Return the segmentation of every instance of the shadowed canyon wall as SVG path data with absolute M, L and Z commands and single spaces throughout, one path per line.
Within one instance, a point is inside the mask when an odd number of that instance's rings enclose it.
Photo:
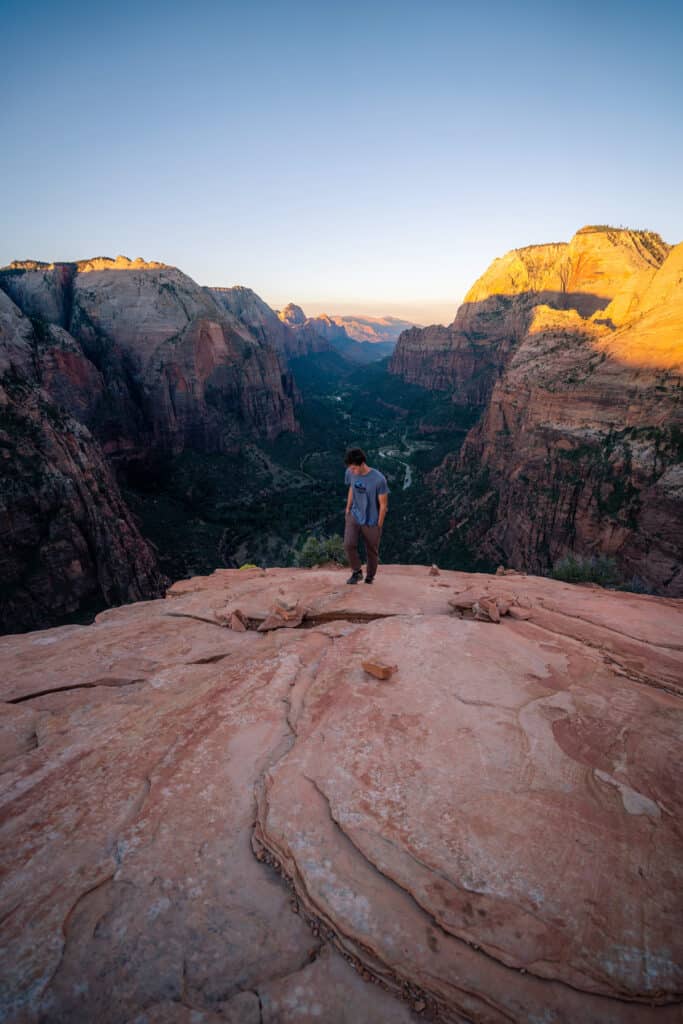
M 211 294 L 175 268 L 120 257 L 115 260 L 101 258 L 73 264 L 17 263 L 0 272 L 0 294 L 3 320 L 0 341 L 0 438 L 2 442 L 3 581 L 2 628 L 14 630 L 42 625 L 86 607 L 156 596 L 164 590 L 154 553 L 139 534 L 104 458 L 108 456 L 121 464 L 145 463 L 151 455 L 174 455 L 188 448 L 205 452 L 236 452 L 244 439 L 272 439 L 285 430 L 296 431 L 294 383 L 278 352 Z
M 0 601 L 0 630 L 6 632 L 41 626 L 83 609 L 161 596 L 165 582 L 158 570 L 155 555 L 141 535 L 120 494 L 114 475 L 92 433 L 51 396 L 48 385 L 66 371 L 81 383 L 73 392 L 74 408 L 86 415 L 92 395 L 96 397 L 101 378 L 63 329 L 56 327 L 39 331 L 0 290 Z

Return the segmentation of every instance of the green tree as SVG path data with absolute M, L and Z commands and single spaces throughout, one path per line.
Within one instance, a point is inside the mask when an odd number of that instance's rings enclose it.
M 341 536 L 336 534 L 328 538 L 320 539 L 314 536 L 310 535 L 296 554 L 295 559 L 295 564 L 300 567 L 308 567 L 332 561 L 343 565 L 345 561 L 345 553 Z

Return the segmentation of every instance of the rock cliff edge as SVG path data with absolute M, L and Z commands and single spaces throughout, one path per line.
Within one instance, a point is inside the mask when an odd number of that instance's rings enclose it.
M 680 744 L 683 737 L 683 605 L 676 600 L 578 587 L 512 572 L 494 576 L 385 565 L 372 588 L 345 586 L 344 570 L 226 570 L 175 584 L 164 599 L 107 610 L 90 626 L 69 626 L 0 639 L 2 798 L 2 1019 L 14 1022 L 97 1020 L 104 1024 L 341 1021 L 378 1024 L 551 1021 L 555 1024 L 672 1024 L 680 1019 L 683 986 Z M 367 659 L 396 669 L 380 680 L 362 667 Z

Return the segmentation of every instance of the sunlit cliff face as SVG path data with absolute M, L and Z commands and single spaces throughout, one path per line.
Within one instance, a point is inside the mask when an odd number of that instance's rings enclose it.
M 79 262 L 78 267 L 80 273 L 84 273 L 103 270 L 149 270 L 170 269 L 167 265 L 161 262 L 153 261 L 146 261 L 139 257 L 133 260 L 120 255 L 113 259 L 106 257 L 101 257 Z
M 495 260 L 465 296 L 465 303 L 481 302 L 495 295 L 510 296 L 526 293 L 590 294 L 607 304 L 628 285 L 642 291 L 654 273 L 665 261 L 670 248 L 656 233 L 607 228 L 583 228 L 575 234 L 569 243 L 560 242 L 529 246 L 514 250 Z
M 597 353 L 631 367 L 676 372 L 683 370 L 683 244 L 671 248 L 656 233 L 599 227 L 581 229 L 570 242 L 531 246 L 513 251 L 496 260 L 469 291 L 451 329 L 475 344 L 498 336 L 518 342 L 527 336 L 526 357 L 533 351 L 533 336 L 550 334 L 558 336 L 581 336 Z
M 551 331 L 582 334 L 594 350 L 624 365 L 646 369 L 683 373 L 683 242 L 671 249 L 660 267 L 647 269 L 638 268 L 626 278 L 624 286 L 604 309 L 596 311 L 590 318 L 583 318 L 574 310 L 558 310 L 545 305 L 535 306 L 529 329 L 530 336 Z
M 605 348 L 612 357 L 630 365 L 671 370 L 679 373 L 683 373 L 683 243 L 673 247 L 659 269 L 652 275 L 640 294 L 633 294 L 628 311 L 624 316 L 622 329 L 618 329 L 613 337 L 605 339 Z M 620 295 L 605 309 L 605 316 L 620 326 Z
M 116 258 L 100 257 L 74 262 L 79 273 L 107 270 L 148 270 L 171 269 L 166 264 L 156 261 L 146 261 L 139 257 L 133 260 L 119 254 Z M 51 263 L 32 260 L 14 261 L 8 267 L 12 270 L 36 270 L 49 271 L 65 265 L 64 263 Z

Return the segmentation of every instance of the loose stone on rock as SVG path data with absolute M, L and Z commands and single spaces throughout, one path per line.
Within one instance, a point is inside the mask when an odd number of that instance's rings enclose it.
M 297 602 L 284 601 L 280 600 L 274 606 L 267 617 L 258 627 L 258 632 L 264 632 L 284 628 L 295 628 L 301 625 L 307 611 L 308 610 Z
M 377 660 L 362 661 L 362 666 L 365 671 L 371 675 L 381 680 L 389 679 L 398 669 L 398 665 L 389 665 Z

